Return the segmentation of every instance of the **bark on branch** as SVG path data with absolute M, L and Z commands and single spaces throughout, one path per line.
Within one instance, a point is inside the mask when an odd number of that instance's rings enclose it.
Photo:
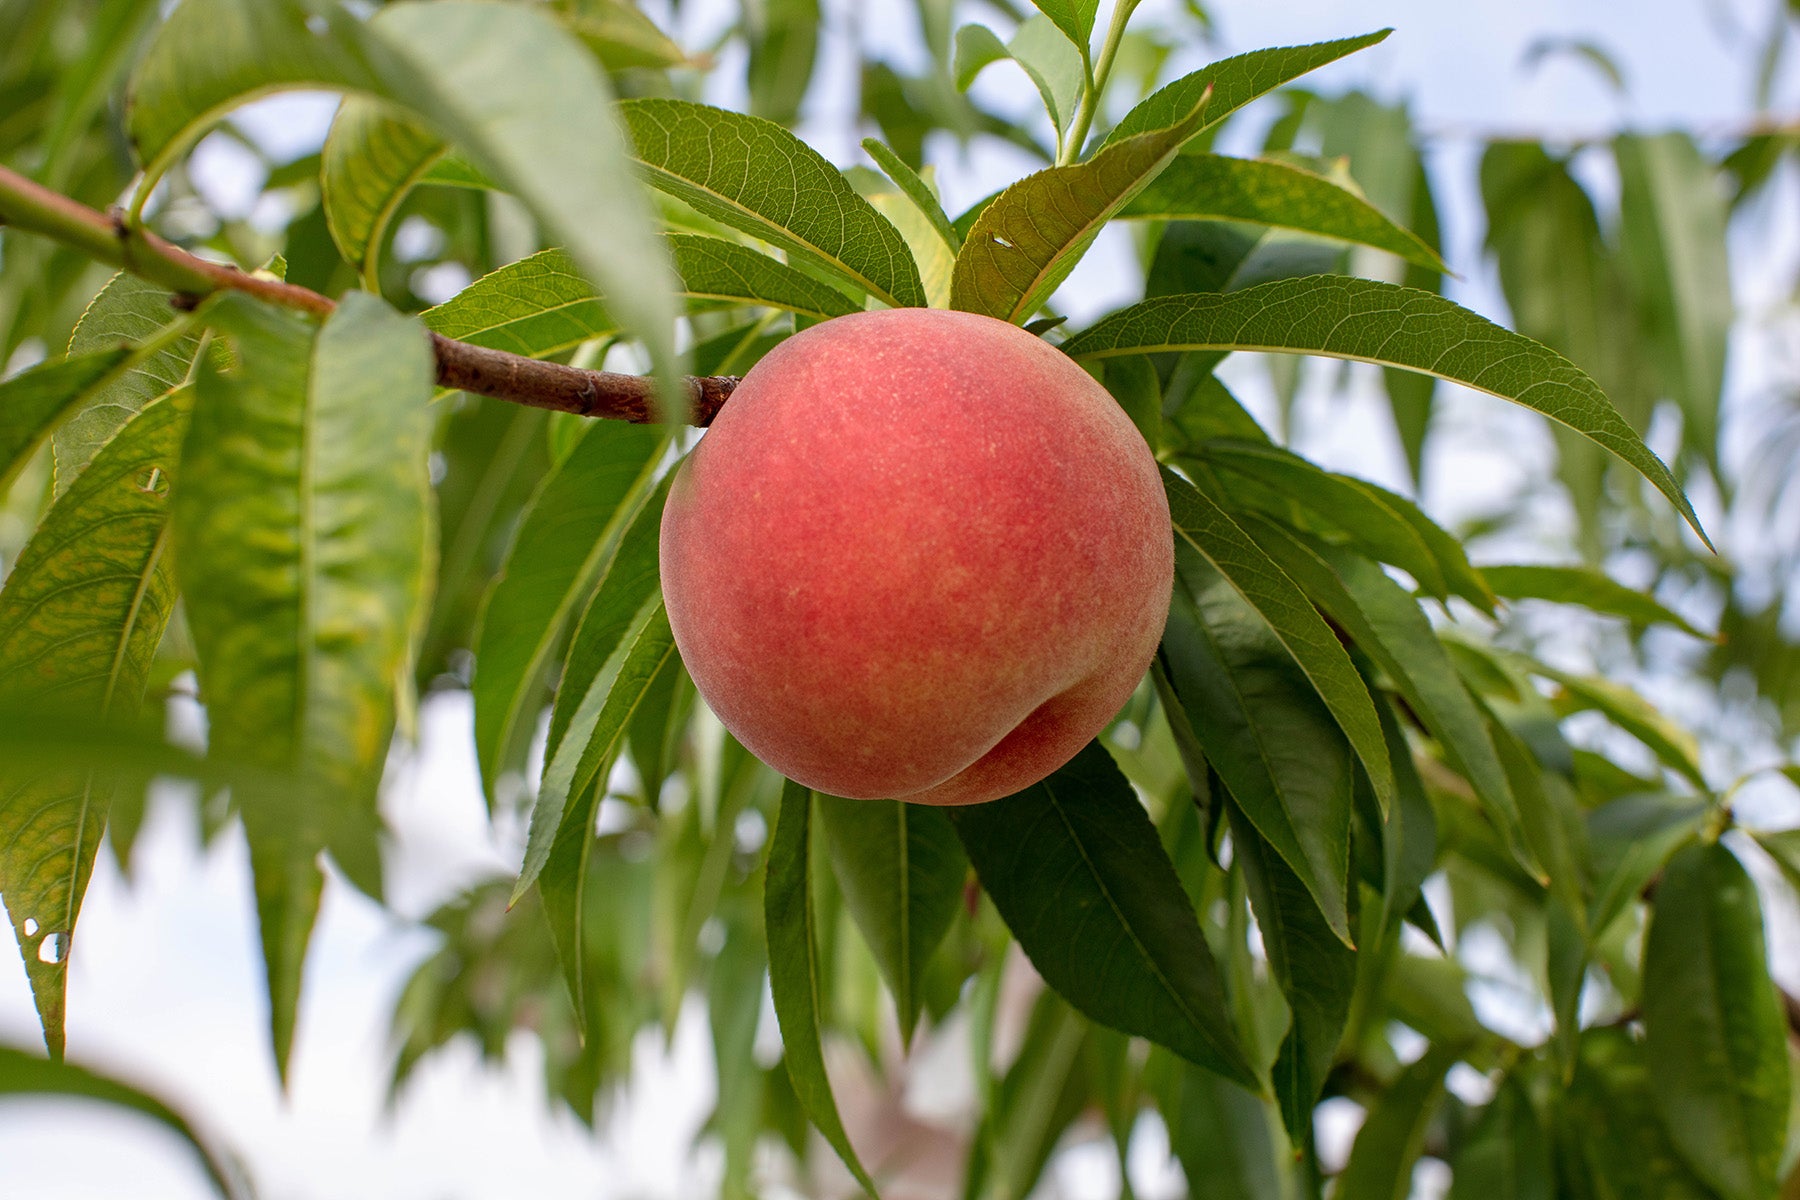
M 145 230 L 128 226 L 120 217 L 103 214 L 0 165 L 0 224 L 41 234 L 173 292 L 178 302 L 191 307 L 204 297 L 223 290 L 241 291 L 275 304 L 322 316 L 334 311 L 334 301 L 307 288 L 242 272 L 236 267 L 203 259 Z M 528 406 L 637 423 L 659 421 L 654 380 L 644 377 L 572 367 L 466 343 L 432 333 L 438 384 Z M 687 378 L 689 420 L 700 427 L 709 424 L 738 382 L 735 376 Z

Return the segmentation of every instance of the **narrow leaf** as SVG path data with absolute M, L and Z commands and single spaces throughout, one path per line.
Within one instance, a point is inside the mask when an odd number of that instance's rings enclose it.
M 1424 268 L 1440 271 L 1446 269 L 1441 257 L 1421 238 L 1399 226 L 1361 196 L 1324 177 L 1298 167 L 1271 160 L 1253 160 L 1209 154 L 1190 154 L 1180 156 L 1118 213 L 1120 217 L 1242 221 L 1287 229 L 1386 250 Z
M 814 261 L 892 307 L 923 306 L 925 302 L 918 271 L 897 230 L 853 190 L 834 166 L 783 127 L 764 119 L 689 102 L 664 99 L 636 99 L 620 105 L 647 181 L 714 219 Z
M 956 233 L 937 196 L 914 169 L 882 142 L 874 138 L 864 138 L 861 145 L 882 171 L 914 204 L 925 217 L 953 254 L 960 248 L 961 239 Z
M 1185 546 L 1178 555 L 1178 580 L 1160 655 L 1175 697 L 1205 756 L 1245 815 L 1310 895 L 1321 920 L 1346 946 L 1351 940 L 1347 901 L 1354 759 L 1331 714 L 1269 626 L 1222 577 Z
M 183 455 L 173 514 L 177 560 L 209 716 L 209 749 L 226 761 L 261 768 L 232 789 L 249 838 L 263 931 L 276 1062 L 285 1076 L 307 943 L 322 883 L 316 855 L 331 846 L 347 867 L 373 849 L 375 795 L 395 718 L 395 683 L 411 656 L 430 568 L 429 441 L 433 361 L 422 328 L 364 293 L 351 293 L 321 328 L 301 317 L 234 296 L 217 305 L 211 318 L 235 343 L 239 366 L 233 374 L 203 370 Z
M 969 866 L 952 825 L 940 809 L 894 801 L 851 800 L 819 795 L 817 812 L 844 899 L 894 996 L 902 1040 L 909 1044 L 923 1004 L 923 981 L 927 964 L 948 930 L 961 904 Z
M 1082 95 L 1087 76 L 1085 57 L 1063 30 L 1041 13 L 1023 20 L 1007 47 L 1008 53 L 1026 73 L 1037 88 L 1060 141 L 1067 133 Z
M 1155 1067 L 1166 1067 L 1155 1086 L 1159 1110 L 1168 1129 L 1171 1149 L 1181 1165 L 1189 1195 L 1215 1200 L 1262 1200 L 1283 1194 L 1276 1148 L 1265 1100 L 1205 1070 L 1168 1057 L 1158 1064 L 1156 1051 L 1150 1060 Z
M 1188 482 L 1165 470 L 1163 476 L 1176 536 L 1208 559 L 1250 606 L 1258 611 L 1320 694 L 1365 767 L 1385 811 L 1395 791 L 1392 773 L 1372 700 L 1343 647 L 1300 589 L 1215 502 Z
M 52 508 L 20 556 L 0 592 L 0 702 L 81 725 L 132 717 L 144 698 L 150 664 L 175 606 L 175 585 L 168 550 L 168 505 L 186 419 L 184 405 L 162 400 L 132 419 Z M 116 783 L 101 766 L 112 754 L 87 755 L 88 770 L 25 762 L 15 755 L 0 756 L 0 891 L 13 924 L 50 1052 L 59 1058 L 63 1048 L 67 972 L 75 926 Z
M 61 1096 L 96 1101 L 143 1115 L 174 1133 L 196 1154 L 212 1188 L 227 1200 L 248 1194 L 240 1164 L 211 1144 L 188 1118 L 157 1097 L 130 1084 L 73 1063 L 43 1059 L 11 1047 L 0 1047 L 0 1096 L 21 1097 Z
M 629 498 L 649 494 L 665 440 L 656 427 L 597 422 L 589 426 L 569 456 L 543 484 L 523 518 L 503 568 L 484 605 L 476 646 L 476 669 L 473 685 L 477 753 L 488 794 L 494 797 L 500 774 L 518 759 L 534 727 L 555 652 L 616 548 L 618 537 L 637 513 Z
M 1034 5 L 1080 52 L 1083 59 L 1087 59 L 1098 7 L 1098 0 L 1032 0 Z
M 1366 35 L 1302 46 L 1261 49 L 1225 59 L 1171 82 L 1134 107 L 1106 138 L 1105 145 L 1174 123 L 1211 92 L 1204 123 L 1214 126 L 1245 105 L 1300 76 L 1354 52 L 1381 42 L 1393 31 L 1386 29 Z
M 857 311 L 861 308 L 842 293 L 761 252 L 733 242 L 701 235 L 674 233 L 666 237 L 674 259 L 683 294 L 694 299 L 769 306 L 784 309 L 815 320 L 823 320 Z
M 344 259 L 357 267 L 367 282 L 377 280 L 376 263 L 389 225 L 409 192 L 448 151 L 443 141 L 401 112 L 373 98 L 353 95 L 342 101 L 321 153 L 320 184 L 321 202 L 330 233 Z
M 1413 1168 L 1422 1151 L 1428 1126 L 1444 1094 L 1444 1076 L 1460 1055 L 1455 1047 L 1432 1045 L 1420 1059 L 1405 1067 L 1372 1106 L 1352 1146 L 1350 1157 L 1333 1193 L 1336 1200 L 1404 1200 L 1410 1194 Z
M 1318 354 L 1421 371 L 1514 401 L 1563 424 L 1617 454 L 1658 487 L 1705 541 L 1689 502 L 1670 473 L 1587 375 L 1550 349 L 1504 329 L 1436 295 L 1375 281 L 1338 276 L 1318 276 L 1275 282 L 1227 294 L 1193 294 L 1152 299 L 1114 314 L 1063 345 L 1075 359 L 1176 350 L 1253 350 Z
M 1508 600 L 1535 599 L 1580 605 L 1595 612 L 1622 617 L 1636 624 L 1668 624 L 1697 638 L 1708 636 L 1646 593 L 1624 585 L 1599 570 L 1582 566 L 1528 564 L 1524 565 L 1484 565 L 1480 571 L 1497 596 Z
M 1564 713 L 1589 710 L 1598 712 L 1643 743 L 1666 765 L 1683 775 L 1703 791 L 1708 788 L 1700 762 L 1698 741 L 1691 732 L 1677 725 L 1634 690 L 1612 680 L 1596 676 L 1583 676 L 1559 670 L 1541 662 L 1531 662 L 1528 669 L 1560 684 L 1564 692 L 1557 699 L 1558 709 Z
M 1454 1160 L 1449 1200 L 1554 1200 L 1558 1194 L 1551 1160 L 1549 1139 L 1524 1086 L 1511 1076 L 1503 1081 Z
M 952 286 L 952 307 L 1022 324 L 1032 316 L 1079 261 L 1102 226 L 1169 163 L 1184 142 L 1200 128 L 1206 108 L 1203 98 L 1165 128 L 1113 143 L 1090 160 L 1074 165 L 1048 168 L 1012 184 L 981 212 L 957 257 Z
M 1106 751 L 1094 742 L 1050 778 L 1012 797 L 950 811 L 950 816 L 983 885 L 1040 974 L 1074 1007 L 1102 1024 L 1149 1039 L 1248 1087 L 1256 1087 L 1255 1073 L 1235 1039 L 1218 972 L 1190 904 L 1146 814 Z
M 1643 1004 L 1651 1095 L 1673 1145 L 1694 1172 L 1726 1200 L 1758 1200 L 1775 1194 L 1788 1120 L 1789 1086 L 1786 1021 L 1768 967 L 1761 909 L 1753 881 L 1729 849 L 1716 843 L 1690 846 L 1671 858 L 1658 886 L 1644 952 Z
M 810 880 L 812 793 L 789 780 L 784 789 L 770 847 L 764 893 L 771 990 L 783 1042 L 783 1058 L 788 1075 L 806 1113 L 869 1194 L 875 1196 L 875 1187 L 860 1163 L 842 1125 L 826 1071 L 821 1042 L 822 1025 L 821 994 L 824 984 L 820 965 L 816 914 Z

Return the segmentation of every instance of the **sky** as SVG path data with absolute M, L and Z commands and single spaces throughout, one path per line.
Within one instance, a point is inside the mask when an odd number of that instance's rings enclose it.
M 470 709 L 464 696 L 429 701 L 419 751 L 392 774 L 383 802 L 397 848 L 389 869 L 396 917 L 332 882 L 314 940 L 288 1097 L 279 1095 L 266 1047 L 261 971 L 244 849 L 234 836 L 200 849 L 188 799 L 172 788 L 150 812 L 129 886 L 103 852 L 86 901 L 70 973 L 70 1055 L 150 1086 L 243 1155 L 265 1196 L 285 1200 L 471 1200 L 703 1196 L 718 1165 L 689 1159 L 688 1142 L 710 1103 L 710 1056 L 698 1007 L 686 1015 L 671 1046 L 646 1035 L 639 1060 L 648 1064 L 598 1138 L 542 1100 L 535 1043 L 520 1036 L 497 1072 L 461 1045 L 428 1059 L 391 1115 L 380 1109 L 390 1053 L 384 1026 L 397 990 L 434 941 L 407 923 L 472 880 L 512 872 L 520 856 L 519 831 L 488 828 L 469 745 Z M 1322 90 L 1362 86 L 1390 99 L 1409 98 L 1420 126 L 1439 132 L 1433 163 L 1446 212 L 1450 261 L 1465 275 L 1459 297 L 1482 313 L 1505 317 L 1491 275 L 1479 265 L 1480 220 L 1471 196 L 1473 134 L 1500 130 L 1598 132 L 1621 126 L 1713 128 L 1741 119 L 1750 102 L 1733 28 L 1759 34 L 1769 5 L 1751 0 L 1459 0 L 1287 0 L 1283 3 L 1215 2 L 1219 41 L 1184 57 L 1185 70 L 1227 53 L 1396 27 L 1388 42 L 1317 74 Z M 186 1200 L 210 1194 L 186 1150 L 146 1122 L 74 1102 L 0 1102 L 0 1198 Z M 1516 485 L 1521 448 L 1544 444 L 1541 430 L 1496 401 L 1471 398 L 1447 419 L 1464 448 L 1455 479 L 1428 479 L 1426 502 L 1440 516 L 1464 515 Z M 1302 401 L 1302 451 L 1385 482 L 1398 483 L 1399 458 L 1369 397 L 1342 402 L 1312 392 Z M 802 131 L 839 164 L 857 162 L 856 138 L 840 116 L 853 62 L 829 51 Z M 966 160 L 933 143 L 940 180 L 953 213 L 1028 166 L 982 143 Z M 296 154 L 321 137 L 330 103 L 292 99 L 263 102 L 246 124 L 270 145 Z M 1117 246 L 1100 250 L 1065 289 L 1078 320 L 1127 298 L 1133 278 Z M 1596 41 L 1617 57 L 1630 91 L 1621 98 L 1589 67 L 1564 55 L 1522 71 L 1526 47 L 1544 35 Z M 22 966 L 0 952 L 0 1042 L 33 1046 L 39 1036 Z M 861 34 L 905 63 L 921 52 L 901 0 L 868 0 Z M 1112 1195 L 1109 1157 L 1078 1153 L 1057 1169 L 1060 1196 Z M 226 204 L 256 184 L 218 148 L 202 177 Z M 1021 112 L 1036 99 L 1026 84 L 995 66 L 978 85 L 993 102 Z M 1797 253 L 1793 244 L 1740 248 L 1740 300 L 1762 304 L 1756 256 Z M 700 45 L 719 21 L 719 0 L 688 0 L 679 38 Z M 1143 1155 L 1145 1196 L 1174 1195 L 1151 1136 Z M 836 45 L 842 48 L 847 0 L 828 0 Z M 1739 355 L 1737 386 L 1761 369 L 1752 345 Z M 1796 960 L 1791 938 L 1776 945 L 1788 970 Z M 1175 5 L 1145 0 L 1142 20 Z M 1795 71 L 1781 93 L 1795 111 Z

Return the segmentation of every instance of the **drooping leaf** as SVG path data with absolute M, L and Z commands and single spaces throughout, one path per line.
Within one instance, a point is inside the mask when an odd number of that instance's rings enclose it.
M 1216 571 L 1185 546 L 1179 551 L 1177 584 L 1160 656 L 1181 710 L 1212 768 L 1235 798 L 1239 813 L 1248 819 L 1308 893 L 1322 921 L 1342 944 L 1351 941 L 1347 902 L 1354 760 L 1330 713 L 1269 626 Z
M 1005 43 L 990 29 L 983 25 L 970 23 L 957 28 L 954 38 L 954 58 L 952 72 L 958 90 L 966 91 L 985 67 L 1010 57 Z
M 1087 72 L 1082 53 L 1057 23 L 1040 13 L 1029 17 L 1021 23 L 1007 46 L 1007 52 L 1023 69 L 1037 88 L 1060 142 L 1068 132 L 1083 93 Z
M 747 74 L 750 113 L 787 127 L 795 122 L 814 74 L 822 28 L 820 0 L 772 0 L 745 8 L 743 24 L 749 51 Z
M 1393 31 L 1386 29 L 1366 35 L 1302 46 L 1262 49 L 1224 59 L 1173 81 L 1134 107 L 1107 136 L 1103 145 L 1111 145 L 1123 139 L 1173 124 L 1193 109 L 1204 95 L 1211 94 L 1204 119 L 1207 126 L 1217 124 L 1241 107 L 1300 76 L 1354 52 L 1381 42 Z
M 809 259 L 892 307 L 921 306 L 926 302 L 916 266 L 895 228 L 850 188 L 840 172 L 809 146 L 772 121 L 689 102 L 663 99 L 637 99 L 620 105 L 647 181 L 712 218 Z
M 476 646 L 476 669 L 473 685 L 476 747 L 485 785 L 491 798 L 503 771 L 518 761 L 533 728 L 556 650 L 617 547 L 619 537 L 635 517 L 637 506 L 652 488 L 665 440 L 656 427 L 596 422 L 585 431 L 571 454 L 542 485 L 522 520 L 503 570 L 484 605 Z
M 1399 226 L 1362 197 L 1324 177 L 1292 165 L 1272 160 L 1234 158 L 1211 154 L 1188 154 L 1179 156 L 1118 213 L 1121 218 L 1162 218 L 1186 220 L 1230 220 L 1286 228 L 1309 234 L 1375 247 L 1431 270 L 1445 269 L 1439 254 L 1416 235 Z
M 134 716 L 144 698 L 150 664 L 175 606 L 175 586 L 168 548 L 168 505 L 186 419 L 183 405 L 164 399 L 135 416 L 53 506 L 0 589 L 0 703 L 54 715 L 65 724 L 104 723 Z M 0 891 L 13 925 L 51 1055 L 62 1055 L 68 961 L 81 905 L 116 784 L 106 769 L 109 753 L 92 754 L 84 771 L 74 763 L 32 764 L 11 753 L 0 757 Z
M 971 1158 L 967 1179 L 973 1193 L 1001 1200 L 1024 1200 L 1034 1190 L 1063 1133 L 1081 1113 L 1094 1085 L 1082 1054 L 1091 1039 L 1089 1023 L 1056 993 L 1045 990 L 1034 1002 L 1018 1054 L 996 1087 Z
M 1271 970 L 1293 1014 L 1273 1067 L 1274 1088 L 1289 1136 L 1294 1145 L 1305 1146 L 1313 1136 L 1313 1110 L 1334 1060 L 1350 1009 L 1356 978 L 1356 954 L 1324 920 L 1309 889 L 1235 804 L 1229 807 L 1234 863 L 1243 863 L 1248 891 Z
M 882 171 L 912 201 L 953 254 L 960 248 L 961 240 L 955 231 L 937 196 L 919 174 L 890 148 L 875 138 L 864 138 L 861 144 L 863 148 L 874 160 Z
M 1155 1084 L 1159 1110 L 1168 1129 L 1171 1149 L 1181 1165 L 1190 1196 L 1203 1196 L 1211 1200 L 1259 1200 L 1282 1193 L 1277 1151 L 1264 1101 L 1242 1088 L 1202 1069 L 1169 1057 L 1157 1064 L 1158 1051 L 1151 1060 L 1161 1077 Z
M 100 350 L 43 363 L 0 383 L 0 495 L 36 450 L 46 442 L 57 425 L 97 387 L 102 387 L 129 358 L 130 350 L 122 347 Z
M 1636 624 L 1668 624 L 1695 637 L 1706 638 L 1706 634 L 1644 592 L 1626 586 L 1597 569 L 1571 565 L 1522 564 L 1518 565 L 1484 565 L 1480 571 L 1497 596 L 1507 600 L 1535 599 L 1580 605 L 1595 612 L 1622 617 Z
M 1219 976 L 1192 909 L 1148 817 L 1104 749 L 1094 742 L 1051 777 L 1012 797 L 950 811 L 951 819 L 987 892 L 1043 978 L 1081 1012 L 1101 1023 L 1154 1041 L 1226 1077 L 1255 1087 L 1255 1073 L 1234 1037 Z
M 1713 843 L 1686 847 L 1669 860 L 1657 889 L 1644 954 L 1645 1053 L 1653 1100 L 1672 1143 L 1690 1168 L 1725 1200 L 1757 1200 L 1774 1194 L 1790 1108 L 1786 1021 L 1767 964 L 1761 908 L 1754 883 L 1729 849 Z
M 1032 0 L 1035 7 L 1080 51 L 1083 58 L 1087 58 L 1098 7 L 1098 0 Z
M 1621 184 L 1620 221 L 1621 260 L 1646 320 L 1644 347 L 1654 359 L 1665 388 L 1683 410 L 1683 445 L 1718 471 L 1718 426 L 1728 344 L 1734 313 L 1726 235 L 1729 207 L 1717 170 L 1688 134 L 1671 132 L 1654 135 L 1624 135 L 1613 144 Z
M 596 54 L 609 71 L 618 71 L 633 68 L 663 68 L 683 65 L 688 59 L 679 46 L 630 0 L 553 0 L 553 6 L 562 22 Z
M 446 337 L 530 357 L 548 357 L 568 351 L 585 342 L 619 332 L 619 326 L 565 254 L 557 250 L 546 250 L 504 266 L 476 280 L 453 298 L 426 311 L 421 318 L 430 329 Z
M 875 1189 L 845 1134 L 826 1072 L 821 1043 L 823 978 L 820 966 L 816 910 L 810 881 L 812 792 L 790 781 L 784 789 L 771 841 L 764 887 L 766 928 L 772 996 L 783 1040 L 783 1057 L 789 1077 L 808 1117 L 835 1149 L 867 1193 L 874 1197 Z
M 175 338 L 160 350 L 136 362 L 123 375 L 105 380 L 56 431 L 53 440 L 56 464 L 55 495 L 63 495 L 102 446 L 137 412 L 158 396 L 165 396 L 189 379 L 200 343 L 200 331 L 172 308 L 170 293 L 127 274 L 116 275 L 89 304 L 70 339 L 70 356 L 115 350 L 122 345 L 137 345 L 172 334 Z M 176 333 L 171 327 L 178 324 L 187 332 Z
M 1691 732 L 1677 725 L 1641 695 L 1624 684 L 1598 676 L 1585 676 L 1561 670 L 1540 662 L 1533 662 L 1529 669 L 1560 684 L 1563 691 L 1557 702 L 1563 713 L 1588 710 L 1597 711 L 1648 747 L 1662 762 L 1705 790 L 1707 785 L 1700 761 L 1700 744 Z
M 1078 359 L 1179 350 L 1254 350 L 1317 354 L 1418 370 L 1520 403 L 1575 430 L 1624 459 L 1660 490 L 1705 540 L 1691 507 L 1674 478 L 1587 375 L 1552 350 L 1506 330 L 1436 295 L 1375 281 L 1338 276 L 1317 276 L 1276 282 L 1227 294 L 1195 294 L 1152 299 L 1117 312 L 1063 345 L 1063 350 Z
M 321 154 L 320 186 L 321 202 L 331 236 L 345 260 L 356 266 L 368 283 L 377 280 L 376 263 L 388 228 L 406 195 L 446 153 L 447 147 L 441 139 L 393 107 L 367 96 L 351 95 L 343 101 L 333 121 Z
M 928 961 L 947 932 L 962 901 L 968 864 L 949 819 L 938 809 L 896 801 L 850 800 L 820 795 L 816 810 L 845 902 L 893 993 L 902 1040 L 909 1045 L 923 1002 L 922 985 Z
M 1394 781 L 1372 700 L 1341 644 L 1298 587 L 1213 500 L 1191 484 L 1165 469 L 1163 476 L 1177 538 L 1204 556 L 1271 628 L 1316 689 L 1364 765 L 1385 810 L 1393 797 Z
M 262 925 L 276 1063 L 285 1075 L 306 949 L 322 881 L 316 855 L 328 846 L 353 879 L 374 851 L 374 799 L 395 717 L 395 686 L 410 658 L 430 569 L 429 402 L 434 371 L 424 330 L 367 294 L 351 293 L 323 325 L 234 295 L 217 304 L 210 319 L 233 339 L 240 367 L 233 374 L 202 370 L 172 511 L 177 566 L 200 664 L 200 685 L 209 713 L 209 747 L 227 762 L 255 766 L 232 791 L 248 835 Z
M 1337 1200 L 1403 1200 L 1410 1194 L 1413 1168 L 1422 1151 L 1427 1127 L 1444 1094 L 1444 1075 L 1460 1056 L 1457 1047 L 1433 1044 L 1419 1059 L 1405 1067 L 1375 1102 L 1358 1133 L 1334 1193 Z
M 951 307 L 1021 324 L 1032 317 L 1074 267 L 1105 223 L 1164 167 L 1202 123 L 1207 109 L 1201 100 L 1166 127 L 1111 144 L 1086 162 L 1042 170 L 1007 187 L 978 217 L 958 253 L 952 287 Z
M 0 1096 L 21 1097 L 61 1096 L 96 1101 L 147 1117 L 177 1135 L 199 1159 L 208 1182 L 226 1200 L 248 1195 L 241 1165 L 202 1134 L 193 1121 L 157 1097 L 133 1085 L 70 1062 L 48 1060 L 11 1047 L 0 1047 Z

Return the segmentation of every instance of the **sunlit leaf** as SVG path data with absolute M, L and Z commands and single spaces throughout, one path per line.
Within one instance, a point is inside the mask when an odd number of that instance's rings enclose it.
M 1670 860 L 1657 887 L 1644 954 L 1643 1004 L 1651 1095 L 1672 1143 L 1693 1171 L 1726 1200 L 1757 1200 L 1774 1194 L 1788 1120 L 1789 1074 L 1786 1021 L 1768 967 L 1761 908 L 1753 880 L 1727 848 L 1715 843 L 1684 848 Z
M 177 566 L 200 664 L 200 686 L 209 714 L 209 747 L 228 760 L 261 766 L 270 776 L 246 779 L 233 793 L 249 838 L 263 932 L 277 1065 L 285 1075 L 308 939 L 322 882 L 316 855 L 328 846 L 351 876 L 374 847 L 374 801 L 395 717 L 395 686 L 410 659 L 428 576 L 431 352 L 421 327 L 368 295 L 351 293 L 321 328 L 305 318 L 234 296 L 215 306 L 210 320 L 234 342 L 239 366 L 231 375 L 204 369 L 182 455 L 173 513 Z
M 65 723 L 100 723 L 135 715 L 143 699 L 151 662 L 175 606 L 175 586 L 168 547 L 168 506 L 187 417 L 182 404 L 164 399 L 135 416 L 53 506 L 0 589 L 0 702 L 56 715 Z M 13 924 L 49 1049 L 59 1057 L 62 1051 L 67 973 L 80 908 L 116 784 L 104 764 L 112 755 L 93 755 L 84 771 L 71 762 L 35 764 L 9 753 L 0 757 L 0 891 Z
M 970 230 L 957 257 L 952 289 L 952 307 L 1022 324 L 1031 317 L 1075 266 L 1106 222 L 1169 163 L 1184 142 L 1201 127 L 1207 107 L 1199 101 L 1165 128 L 1113 143 L 1086 162 L 1042 170 L 1011 185 L 983 210 Z
M 1163 218 L 1189 220 L 1232 220 L 1285 228 L 1385 250 L 1433 271 L 1445 269 L 1440 256 L 1419 237 L 1397 225 L 1366 200 L 1322 176 L 1278 161 L 1242 159 L 1210 154 L 1189 154 L 1179 156 L 1117 214 L 1122 218 Z
M 1035 7 L 1054 24 L 1057 28 L 1086 58 L 1098 8 L 1098 0 L 1032 0 Z
M 1046 16 L 1037 13 L 1022 22 L 1007 46 L 1007 52 L 1024 70 L 1038 90 L 1060 140 L 1067 134 L 1083 92 L 1086 76 L 1084 56 L 1063 29 Z
M 663 99 L 638 99 L 620 105 L 647 181 L 710 217 L 815 262 L 891 307 L 924 306 L 924 296 L 917 269 L 897 230 L 849 187 L 840 172 L 809 146 L 772 121 L 689 102 Z
M 1534 599 L 1579 605 L 1599 613 L 1622 617 L 1636 624 L 1668 624 L 1695 637 L 1706 638 L 1706 634 L 1644 592 L 1622 584 L 1601 571 L 1586 566 L 1523 564 L 1519 565 L 1484 565 L 1480 571 L 1497 596 L 1508 600 Z
M 891 149 L 876 139 L 866 137 L 861 144 L 887 177 L 893 181 L 927 219 L 952 253 L 960 248 L 961 240 L 954 230 L 938 198 L 924 179 Z
M 1094 742 L 1054 775 L 1013 797 L 951 810 L 951 818 L 984 887 L 1041 976 L 1078 1010 L 1101 1023 L 1154 1041 L 1222 1075 L 1254 1087 L 1255 1074 L 1233 1034 L 1220 979 L 1192 909 L 1148 817 L 1105 750 Z
M 1192 294 L 1151 299 L 1114 314 L 1064 344 L 1063 350 L 1078 359 L 1175 350 L 1254 350 L 1316 354 L 1418 370 L 1519 403 L 1565 425 L 1618 455 L 1656 485 L 1704 540 L 1696 516 L 1675 479 L 1585 373 L 1554 352 L 1435 295 L 1379 282 L 1340 276 L 1319 276 L 1271 283 L 1228 294 Z
M 662 68 L 684 65 L 688 60 L 680 47 L 634 4 L 626 0 L 553 0 L 553 5 L 564 25 L 591 48 L 609 70 L 617 71 L 633 68 Z

